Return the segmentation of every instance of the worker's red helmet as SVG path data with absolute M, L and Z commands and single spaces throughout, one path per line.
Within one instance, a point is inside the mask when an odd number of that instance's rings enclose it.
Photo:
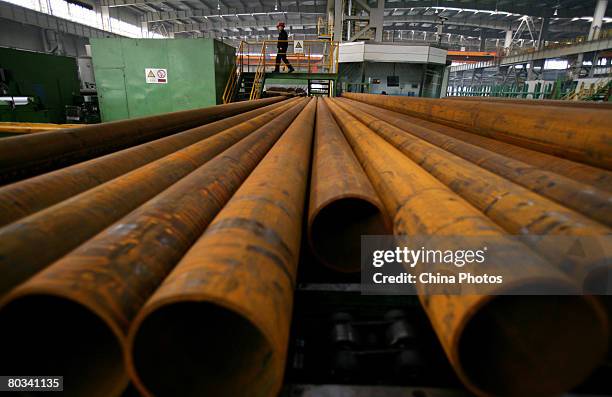
M 283 28 L 285 27 L 285 23 L 283 22 L 278 22 L 277 24 L 277 28 L 279 27 L 283 27 Z

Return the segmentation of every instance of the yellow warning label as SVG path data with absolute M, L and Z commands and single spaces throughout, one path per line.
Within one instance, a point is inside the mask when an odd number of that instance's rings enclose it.
M 155 78 L 155 75 L 152 70 L 150 70 L 147 76 L 147 77 L 154 78 Z

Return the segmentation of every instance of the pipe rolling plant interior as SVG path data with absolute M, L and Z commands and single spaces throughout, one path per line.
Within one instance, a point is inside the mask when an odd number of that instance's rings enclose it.
M 271 97 L 0 139 L 0 373 L 15 389 L 27 384 L 34 390 L 16 395 L 35 396 L 61 376 L 61 395 L 78 397 L 191 396 L 611 396 L 612 392 L 612 109 L 608 104 L 559 102 L 465 97 L 439 99 L 353 93 L 332 97 L 280 96 Z

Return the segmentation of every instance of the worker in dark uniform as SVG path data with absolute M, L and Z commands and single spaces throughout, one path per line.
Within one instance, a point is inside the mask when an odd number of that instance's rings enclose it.
M 289 73 L 293 72 L 294 70 L 293 66 L 290 63 L 287 58 L 288 40 L 288 35 L 284 28 L 285 28 L 284 22 L 280 22 L 276 25 L 279 32 L 277 47 L 277 53 L 275 67 L 275 72 L 279 72 L 280 64 L 281 60 L 286 64 L 289 69 Z

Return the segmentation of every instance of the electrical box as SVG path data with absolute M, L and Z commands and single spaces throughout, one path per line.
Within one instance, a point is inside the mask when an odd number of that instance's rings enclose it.
M 147 39 L 103 38 L 104 39 L 90 39 L 95 78 L 102 119 L 105 122 L 210 106 L 222 103 L 222 94 L 235 61 L 235 48 L 220 41 L 211 39 Z

